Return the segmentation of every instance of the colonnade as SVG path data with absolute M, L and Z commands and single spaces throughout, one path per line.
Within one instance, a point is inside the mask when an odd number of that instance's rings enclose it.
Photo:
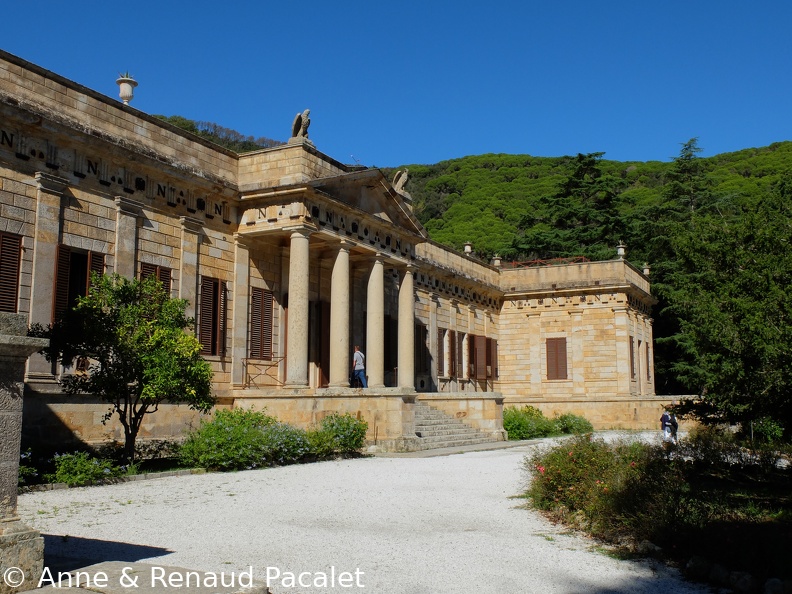
M 291 229 L 288 283 L 289 307 L 287 326 L 286 387 L 295 388 L 308 387 L 309 291 L 309 229 Z M 350 258 L 351 242 L 342 239 L 337 247 L 331 277 L 329 387 L 349 387 L 352 346 L 350 342 Z M 385 334 L 385 305 L 384 254 L 374 251 L 367 285 L 366 352 L 366 370 L 369 388 L 384 388 Z M 412 264 L 404 264 L 399 290 L 398 329 L 398 388 L 414 389 L 414 272 Z

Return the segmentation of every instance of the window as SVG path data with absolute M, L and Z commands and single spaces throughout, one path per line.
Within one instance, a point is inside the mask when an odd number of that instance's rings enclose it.
M 250 359 L 272 360 L 273 305 L 273 293 L 268 290 L 253 287 L 251 297 L 250 338 Z
M 567 372 L 567 358 L 566 337 L 559 338 L 550 338 L 546 339 L 547 377 L 548 380 L 564 380 L 568 379 Z
M 87 295 L 90 284 L 90 273 L 104 274 L 104 254 L 89 251 L 85 252 L 75 250 L 66 245 L 59 245 L 57 250 L 55 278 L 53 321 L 59 320 L 68 309 L 75 306 L 78 298 Z
M 215 278 L 202 276 L 199 315 L 199 340 L 202 346 L 201 354 L 208 355 L 224 355 L 226 338 L 226 290 L 225 283 Z
M 636 374 L 635 365 L 635 354 L 634 341 L 633 337 L 629 337 L 629 345 L 630 367 L 630 375 L 631 379 L 635 379 Z
M 650 346 L 647 341 L 646 348 L 646 380 L 651 382 L 651 359 Z
M 14 234 L 0 233 L 0 311 L 16 313 L 18 300 L 20 263 L 22 237 Z
M 167 295 L 170 296 L 171 290 L 171 270 L 172 269 L 147 263 L 141 263 L 140 279 L 143 280 L 152 276 L 161 282 Z

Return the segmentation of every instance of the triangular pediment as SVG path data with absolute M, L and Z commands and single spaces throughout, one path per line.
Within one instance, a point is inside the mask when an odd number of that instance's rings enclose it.
M 410 206 L 403 196 L 397 192 L 379 169 L 366 169 L 336 176 L 312 180 L 306 184 L 329 198 L 356 209 L 399 227 L 424 239 L 428 238 L 427 232 L 415 216 Z

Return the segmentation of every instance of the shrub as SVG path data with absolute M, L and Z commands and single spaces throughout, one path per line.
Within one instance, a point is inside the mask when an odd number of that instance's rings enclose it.
M 555 417 L 554 421 L 558 433 L 563 434 L 581 434 L 593 432 L 593 426 L 588 420 L 583 417 L 569 413 Z
M 54 459 L 55 473 L 46 477 L 50 482 L 65 483 L 71 487 L 88 485 L 104 481 L 119 476 L 122 471 L 114 466 L 111 460 L 94 458 L 84 451 L 70 454 L 56 454 Z
M 264 436 L 263 430 L 275 424 L 277 420 L 263 412 L 241 409 L 217 410 L 211 420 L 203 421 L 197 430 L 189 434 L 179 452 L 181 462 L 188 466 L 196 466 L 219 470 L 232 470 L 256 467 L 267 461 L 266 449 L 269 445 Z
M 320 460 L 330 458 L 335 455 L 335 440 L 333 435 L 327 431 L 321 428 L 313 427 L 306 432 L 306 437 L 310 446 L 311 455 Z
M 526 405 L 521 408 L 511 407 L 505 409 L 503 415 L 503 425 L 508 434 L 510 440 L 520 440 L 568 434 L 578 434 L 594 431 L 591 423 L 584 418 L 570 413 L 558 416 L 553 419 L 546 418 L 540 409 Z
M 526 466 L 533 476 L 528 494 L 536 507 L 549 511 L 558 518 L 587 530 L 596 536 L 612 540 L 628 535 L 637 539 L 652 539 L 666 532 L 679 515 L 683 480 L 674 463 L 670 462 L 661 448 L 637 442 L 608 444 L 602 440 L 586 435 L 571 439 L 551 449 L 536 454 L 526 460 Z
M 368 428 L 368 423 L 364 420 L 355 417 L 348 413 L 342 414 L 336 413 L 333 413 L 323 418 L 320 425 L 321 431 L 325 432 L 331 437 L 333 446 L 333 451 L 343 455 L 348 455 L 359 451 L 365 444 L 365 439 Z
M 310 444 L 305 431 L 284 423 L 279 422 L 262 429 L 262 462 L 270 464 L 285 465 L 299 462 L 311 453 Z

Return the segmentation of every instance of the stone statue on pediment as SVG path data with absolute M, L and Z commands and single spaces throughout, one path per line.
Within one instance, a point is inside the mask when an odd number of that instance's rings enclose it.
M 392 184 L 393 188 L 399 193 L 403 193 L 405 185 L 408 179 L 409 169 L 399 170 L 395 173 Z
M 310 124 L 310 117 L 309 119 L 310 110 L 306 109 L 302 113 L 298 113 L 295 117 L 292 127 L 292 135 L 289 141 L 290 144 L 305 142 L 304 143 L 312 144 L 308 137 L 308 128 Z

